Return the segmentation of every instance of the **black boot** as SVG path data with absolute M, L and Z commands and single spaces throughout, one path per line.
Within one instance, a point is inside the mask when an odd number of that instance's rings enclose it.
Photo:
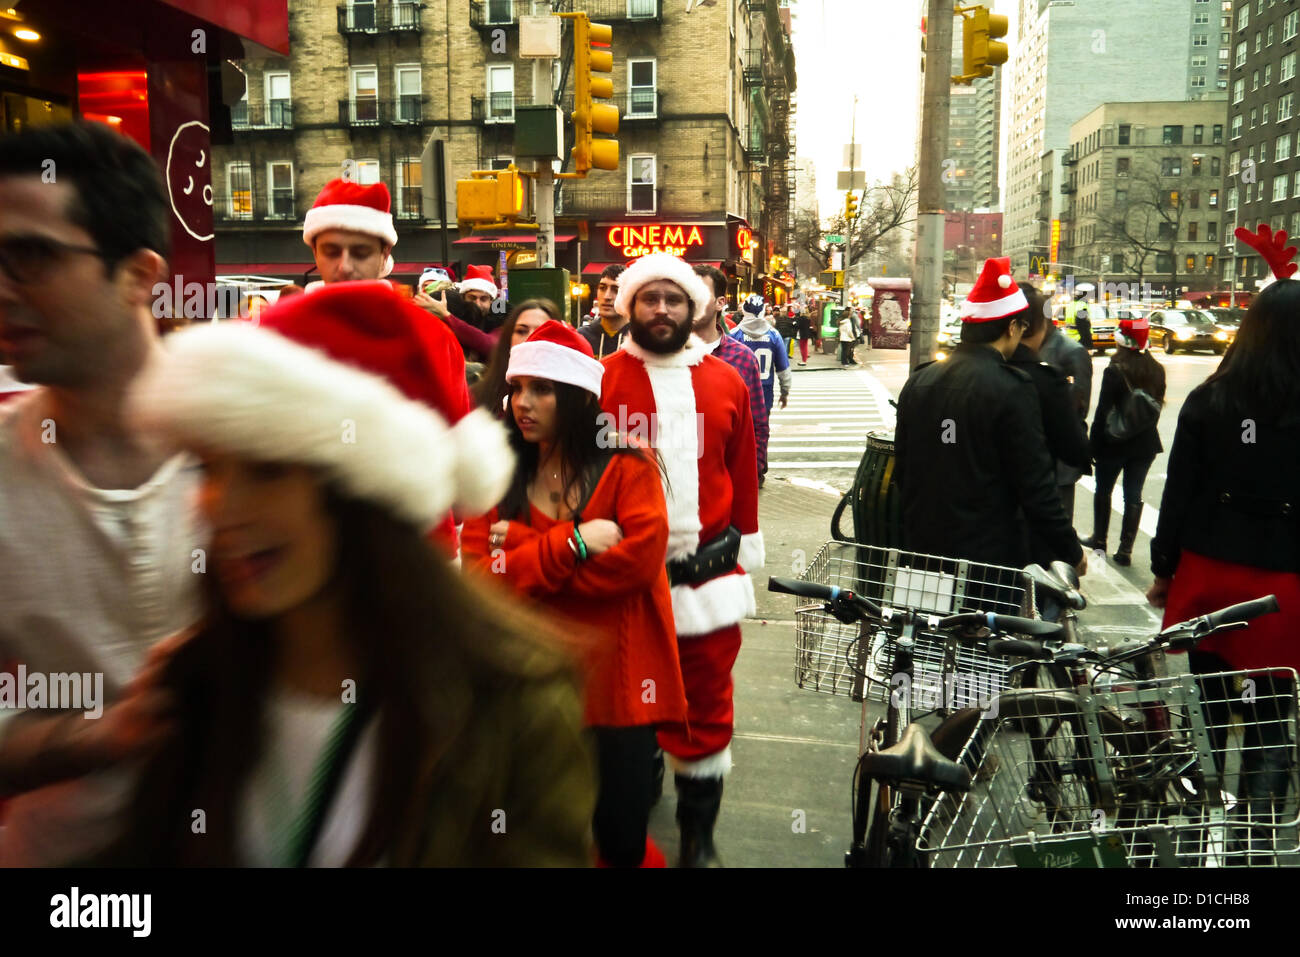
M 1126 503 L 1122 519 L 1120 542 L 1117 551 L 1113 557 L 1116 564 L 1128 567 L 1131 563 L 1131 553 L 1138 534 L 1143 505 L 1139 502 L 1131 504 Z
M 1107 539 L 1111 513 L 1109 500 L 1104 501 L 1099 497 L 1094 497 L 1094 532 L 1090 538 L 1080 540 L 1082 546 L 1091 550 L 1098 550 L 1104 553 L 1107 546 Z
M 688 868 L 722 867 L 713 842 L 713 829 L 719 812 L 723 788 L 722 777 L 692 778 L 676 774 L 675 780 L 678 797 L 676 817 L 681 831 L 681 852 L 679 867 Z

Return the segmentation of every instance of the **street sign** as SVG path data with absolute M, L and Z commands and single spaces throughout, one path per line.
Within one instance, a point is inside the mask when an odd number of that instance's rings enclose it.
M 843 147 L 843 165 L 856 169 L 862 167 L 863 163 L 863 144 L 845 144 Z
M 845 240 L 843 236 L 838 234 L 830 234 L 825 237 L 825 241 L 829 244 L 842 244 Z
M 865 189 L 866 185 L 865 172 L 860 170 L 852 171 L 852 176 L 850 176 L 851 171 L 847 170 L 841 170 L 837 172 L 837 190 L 843 191 L 850 190 Z

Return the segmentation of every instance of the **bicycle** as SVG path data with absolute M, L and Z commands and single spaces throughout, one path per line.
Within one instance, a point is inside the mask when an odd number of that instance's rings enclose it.
M 1296 836 L 1300 812 L 1286 814 L 1286 803 L 1296 795 L 1295 733 L 1297 708 L 1294 671 L 1286 669 L 1152 677 L 1151 656 L 1169 650 L 1187 650 L 1211 635 L 1242 627 L 1251 619 L 1278 609 L 1272 595 L 1171 626 L 1149 639 L 1128 642 L 1111 651 L 1095 651 L 1075 642 L 1013 639 L 1001 646 L 1069 681 L 1054 690 L 1013 689 L 999 696 L 995 716 L 965 712 L 950 719 L 959 733 L 971 731 L 958 762 L 981 780 L 980 788 L 948 791 L 933 802 L 921 829 L 918 853 L 936 863 L 957 866 L 1039 865 L 1074 860 L 1089 866 L 1231 866 L 1269 864 L 1300 857 Z M 1243 763 L 1267 750 L 1286 753 L 1285 783 L 1268 796 L 1262 814 L 1253 795 L 1244 803 L 1225 788 L 1231 758 Z M 1228 751 L 1232 707 L 1244 711 L 1243 748 Z M 1246 682 L 1264 693 L 1237 697 L 1229 690 Z M 1282 672 L 1289 685 L 1276 683 L 1274 672 Z
M 1003 659 L 1001 633 L 1053 636 L 1063 631 L 1061 624 L 995 612 L 967 611 L 941 616 L 916 605 L 934 606 L 937 598 L 918 585 L 918 576 L 945 563 L 960 565 L 962 570 L 1016 574 L 1013 570 L 887 550 L 889 566 L 861 563 L 855 570 L 867 587 L 903 584 L 903 594 L 912 604 L 885 608 L 854 590 L 807 580 L 769 578 L 768 590 L 818 600 L 821 610 L 840 623 L 857 626 L 857 637 L 835 646 L 849 677 L 850 695 L 863 706 L 859 756 L 852 785 L 853 833 L 845 867 L 914 867 L 926 864 L 916 849 L 928 793 L 963 791 L 972 783 L 969 772 L 954 761 L 967 733 L 963 709 L 949 710 L 958 664 L 978 661 L 981 667 Z M 913 719 L 912 706 L 926 690 L 923 671 L 918 684 L 917 664 L 938 664 L 943 704 L 934 710 L 951 715 L 937 728 L 933 739 Z M 868 727 L 868 686 L 888 686 L 885 716 Z M 800 641 L 799 669 L 810 669 L 809 657 L 821 650 Z M 959 582 L 946 577 L 950 606 Z M 888 583 L 876 573 L 889 569 L 895 573 Z M 820 678 L 832 677 L 821 671 L 810 672 Z M 881 671 L 882 653 L 888 666 Z M 959 660 L 958 648 L 968 651 Z

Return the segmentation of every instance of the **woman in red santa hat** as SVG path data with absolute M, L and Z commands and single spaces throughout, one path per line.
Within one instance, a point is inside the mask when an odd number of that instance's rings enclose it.
M 259 328 L 241 324 L 197 327 L 174 335 L 166 359 L 141 377 L 130 402 L 142 426 L 198 454 L 205 470 L 199 503 L 212 528 L 210 607 L 196 634 L 166 643 L 134 685 L 137 696 L 161 688 L 172 707 L 150 726 L 162 743 L 148 761 L 120 841 L 103 859 L 110 863 L 288 866 L 585 864 L 594 791 L 589 754 L 581 732 L 581 702 L 568 655 L 540 636 L 545 626 L 482 593 L 429 549 L 423 534 L 453 503 L 471 512 L 499 499 L 514 468 L 502 426 L 479 412 L 453 428 L 438 413 L 418 327 L 391 309 L 391 293 L 374 284 L 343 283 L 268 309 Z
M 602 863 L 612 866 L 664 866 L 664 856 L 647 837 L 657 723 L 683 721 L 686 710 L 665 561 L 669 532 L 666 506 L 654 453 L 612 430 L 599 404 L 604 367 L 594 359 L 590 345 L 565 323 L 549 321 L 511 351 L 507 381 L 511 384 L 509 430 L 520 464 L 501 506 L 464 526 L 465 561 L 487 576 L 496 576 L 543 607 L 578 626 L 594 640 L 588 659 L 586 718 L 596 745 L 601 783 L 593 825 Z

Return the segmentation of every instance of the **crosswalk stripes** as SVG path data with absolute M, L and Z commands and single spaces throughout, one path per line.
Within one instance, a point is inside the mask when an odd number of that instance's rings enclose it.
M 785 410 L 773 406 L 768 451 L 768 471 L 856 469 L 865 449 L 866 433 L 877 429 L 892 428 L 894 420 L 887 390 L 868 372 L 831 369 L 824 371 L 800 373 L 794 380 L 789 405 Z

